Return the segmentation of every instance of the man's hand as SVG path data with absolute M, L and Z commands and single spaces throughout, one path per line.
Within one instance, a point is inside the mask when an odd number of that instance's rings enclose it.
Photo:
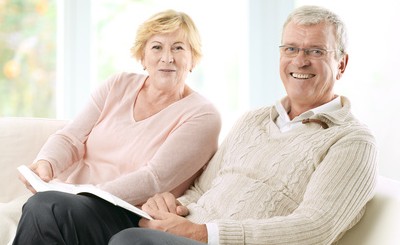
M 142 205 L 142 210 L 143 210 L 148 213 L 155 211 L 170 212 L 168 213 L 176 214 L 182 216 L 187 216 L 189 213 L 188 209 L 184 206 L 181 205 L 174 195 L 168 192 L 164 192 L 164 193 L 157 194 L 152 197 L 148 199 L 146 203 Z
M 53 179 L 53 170 L 50 163 L 44 160 L 40 160 L 28 166 L 28 167 L 43 180 L 43 181 L 48 182 Z M 36 193 L 35 189 L 31 186 L 27 180 L 20 174 L 18 177 L 20 180 L 26 187 L 28 189 L 33 193 Z
M 156 220 L 150 220 L 142 218 L 139 222 L 139 227 L 146 228 L 154 229 L 164 231 L 173 234 L 191 239 L 202 242 L 207 243 L 208 241 L 207 229 L 205 224 L 196 224 L 191 222 L 185 218 L 170 212 L 166 212 L 159 210 L 150 209 L 145 211 Z

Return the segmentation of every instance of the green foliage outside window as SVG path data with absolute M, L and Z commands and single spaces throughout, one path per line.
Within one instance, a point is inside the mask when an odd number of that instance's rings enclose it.
M 55 117 L 55 92 L 56 64 L 56 0 L 0 0 L 0 116 L 18 116 L 51 117 Z

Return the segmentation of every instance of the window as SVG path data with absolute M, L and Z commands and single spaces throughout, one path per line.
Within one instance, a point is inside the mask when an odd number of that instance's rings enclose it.
M 55 117 L 55 98 L 54 91 L 56 72 L 56 0 L 37 0 L 33 1 L 13 0 L 2 0 L 0 4 L 0 106 L 0 116 L 20 116 L 51 117 Z
M 2 44 L 0 48 L 2 72 L 0 79 L 0 116 L 18 116 L 55 117 L 65 119 L 73 118 L 87 100 L 91 91 L 111 75 L 123 71 L 144 72 L 140 64 L 130 57 L 130 48 L 134 40 L 137 26 L 154 13 L 171 8 L 188 13 L 194 19 L 202 38 L 204 56 L 200 63 L 189 76 L 188 84 L 207 97 L 217 105 L 225 118 L 235 118 L 240 110 L 248 107 L 247 91 L 248 36 L 243 34 L 248 32 L 248 0 L 233 1 L 228 0 L 216 1 L 211 0 L 184 2 L 177 0 L 166 1 L 148 0 L 144 1 L 124 0 L 115 1 L 111 0 L 70 0 L 66 1 L 46 0 L 5 0 L 0 2 L 0 8 L 7 11 L 0 11 L 1 18 L 5 20 L 0 27 L 1 39 Z M 220 12 L 228 6 L 230 11 Z M 230 129 L 229 123 L 224 128 Z

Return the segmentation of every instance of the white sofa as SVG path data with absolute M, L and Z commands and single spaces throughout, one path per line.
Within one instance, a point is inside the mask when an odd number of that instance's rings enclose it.
M 30 164 L 42 145 L 49 135 L 65 125 L 66 121 L 51 119 L 25 118 L 0 118 L 0 187 L 0 245 L 10 244 L 17 225 L 20 209 L 23 203 L 30 194 L 18 180 L 17 175 L 16 167 L 23 164 Z M 400 182 L 380 176 L 375 197 L 368 203 L 366 213 L 360 222 L 345 234 L 338 244 L 343 245 L 400 245 Z M 11 213 L 11 217 L 5 216 L 4 212 Z M 397 164 L 395 160 L 392 164 Z

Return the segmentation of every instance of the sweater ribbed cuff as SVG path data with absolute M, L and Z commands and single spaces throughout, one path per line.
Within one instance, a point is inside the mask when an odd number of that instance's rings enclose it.
M 220 245 L 225 245 L 244 244 L 244 231 L 242 225 L 237 223 L 225 223 L 227 222 L 221 223 L 217 222 L 219 230 L 219 233 Z

